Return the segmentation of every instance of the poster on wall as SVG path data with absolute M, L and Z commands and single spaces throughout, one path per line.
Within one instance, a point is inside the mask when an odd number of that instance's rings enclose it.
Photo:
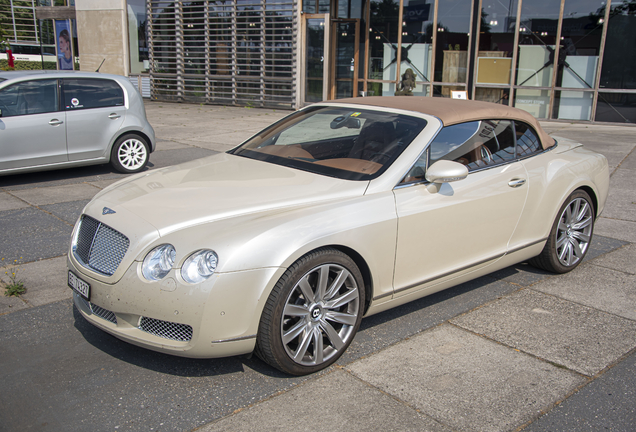
M 71 38 L 70 24 L 68 20 L 55 20 L 55 32 L 57 43 L 56 42 L 57 64 L 57 70 L 74 70 L 74 65 Z

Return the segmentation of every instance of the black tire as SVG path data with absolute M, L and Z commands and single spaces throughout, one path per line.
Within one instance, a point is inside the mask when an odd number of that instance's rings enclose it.
M 136 173 L 142 171 L 148 163 L 149 157 L 149 146 L 146 139 L 136 134 L 126 134 L 117 139 L 113 147 L 111 153 L 111 165 L 118 171 L 124 173 Z
M 590 196 L 583 190 L 577 190 L 572 193 L 561 207 L 554 222 L 548 239 L 541 254 L 528 262 L 533 266 L 556 273 L 566 273 L 577 267 L 583 260 L 591 243 L 594 225 L 595 210 Z
M 260 321 L 255 354 L 272 366 L 286 373 L 294 375 L 306 375 L 323 369 L 334 363 L 343 353 L 351 343 L 359 327 L 364 310 L 365 294 L 363 278 L 356 264 L 345 254 L 332 248 L 322 248 L 305 255 L 288 268 L 273 289 L 265 305 Z M 319 289 L 319 281 L 323 281 L 324 290 Z M 284 341 L 283 333 L 287 333 L 288 338 Z M 322 290 L 325 295 L 316 294 Z

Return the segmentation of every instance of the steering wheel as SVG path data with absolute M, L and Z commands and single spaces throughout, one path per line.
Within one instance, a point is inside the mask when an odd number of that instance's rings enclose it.
M 493 161 L 492 157 L 492 153 L 489 148 L 484 145 L 483 144 L 480 148 L 480 153 L 481 159 L 487 163 L 491 163 Z

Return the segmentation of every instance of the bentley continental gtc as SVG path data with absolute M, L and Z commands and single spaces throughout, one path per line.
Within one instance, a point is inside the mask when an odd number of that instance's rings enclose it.
M 76 306 L 86 320 L 117 338 L 153 350 L 184 357 L 211 358 L 256 353 L 261 359 L 284 372 L 297 375 L 315 372 L 335 362 L 351 343 L 363 318 L 523 261 L 558 274 L 575 269 L 589 249 L 595 220 L 603 209 L 608 193 L 609 177 L 607 159 L 570 140 L 550 137 L 530 114 L 507 106 L 471 101 L 416 97 L 368 97 L 317 103 L 290 114 L 228 152 L 174 166 L 133 175 L 103 190 L 85 207 L 74 229 L 68 260 L 68 277 Z

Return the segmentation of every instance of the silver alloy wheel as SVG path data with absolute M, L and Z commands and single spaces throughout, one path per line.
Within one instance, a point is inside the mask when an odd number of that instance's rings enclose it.
M 560 263 L 565 266 L 569 267 L 577 263 L 584 255 L 588 247 L 591 238 L 593 222 L 593 214 L 591 206 L 584 198 L 576 198 L 569 203 L 562 212 L 557 229 L 556 252 Z
M 281 319 L 281 338 L 287 354 L 295 362 L 304 366 L 316 366 L 328 361 L 345 347 L 354 334 L 354 330 L 360 311 L 359 293 L 356 280 L 346 268 L 337 264 L 323 264 L 312 269 L 299 280 L 291 291 L 286 301 Z
M 143 167 L 147 158 L 147 152 L 146 147 L 142 141 L 134 138 L 130 138 L 121 143 L 117 151 L 117 156 L 118 160 L 123 167 L 128 170 L 133 171 Z

